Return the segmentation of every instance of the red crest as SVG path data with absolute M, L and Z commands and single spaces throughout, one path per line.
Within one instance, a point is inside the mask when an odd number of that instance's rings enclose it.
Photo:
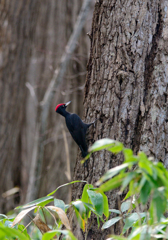
M 65 105 L 64 103 L 63 103 L 61 103 L 57 105 L 55 109 L 56 112 L 57 110 L 60 106 Z

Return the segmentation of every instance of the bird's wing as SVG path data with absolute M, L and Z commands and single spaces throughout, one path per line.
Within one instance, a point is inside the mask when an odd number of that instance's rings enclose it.
M 86 130 L 82 121 L 78 115 L 76 114 L 71 114 L 66 120 L 66 122 L 68 129 L 76 143 L 85 151 L 87 151 L 87 147 L 85 139 L 86 135 Z
M 83 128 L 82 121 L 78 115 L 76 114 L 71 114 L 71 116 L 70 114 L 66 120 L 66 123 L 68 128 L 70 132 L 73 132 L 79 129 Z

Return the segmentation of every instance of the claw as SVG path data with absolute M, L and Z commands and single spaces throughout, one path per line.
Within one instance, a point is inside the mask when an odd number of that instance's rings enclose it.
M 98 119 L 97 119 L 93 122 L 92 123 L 94 126 L 95 128 L 95 124 Z

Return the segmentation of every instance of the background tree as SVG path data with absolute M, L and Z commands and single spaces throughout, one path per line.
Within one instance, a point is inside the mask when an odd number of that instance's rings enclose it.
M 0 85 L 1 109 L 0 122 L 1 127 L 0 148 L 0 196 L 6 191 L 18 186 L 20 191 L 15 194 L 7 197 L 0 197 L 0 212 L 6 212 L 15 207 L 15 205 L 22 204 L 27 198 L 27 189 L 32 160 L 35 154 L 33 148 L 41 136 L 37 136 L 36 130 L 39 126 L 40 107 L 39 104 L 42 99 L 55 70 L 58 67 L 62 54 L 71 34 L 83 1 L 76 0 L 50 1 L 45 1 L 31 0 L 26 2 L 16 0 L 12 1 L 2 1 L 0 4 L 1 13 L 0 18 L 0 32 L 1 36 L 0 45 L 0 76 L 1 80 Z M 73 104 L 69 107 L 72 111 L 81 114 L 84 83 L 86 71 L 86 66 L 88 54 L 89 39 L 86 33 L 89 28 L 92 12 L 90 12 L 90 16 L 87 21 L 81 37 L 77 45 L 77 49 L 73 55 L 64 79 L 63 84 L 59 89 L 55 89 L 55 96 L 49 114 L 48 129 L 45 133 L 44 140 L 44 158 L 40 180 L 40 188 L 37 197 L 43 196 L 54 189 L 59 185 L 68 181 L 65 172 L 67 170 L 65 148 L 61 119 L 57 118 L 54 110 L 57 103 L 72 100 Z M 70 137 L 67 133 L 67 138 L 71 163 L 71 171 L 73 168 L 73 161 L 77 148 Z M 59 193 L 59 197 L 68 201 L 67 189 L 62 189 Z
M 167 105 L 168 95 L 168 53 L 167 49 L 168 43 L 168 4 L 166 0 L 148 0 L 144 1 L 140 0 L 116 1 L 101 0 L 96 2 L 93 17 L 91 36 L 91 43 L 90 56 L 87 68 L 87 74 L 84 99 L 84 115 L 86 122 L 90 122 L 95 119 L 99 119 L 96 124 L 96 128 L 90 129 L 88 137 L 89 146 L 96 140 L 107 137 L 123 142 L 125 146 L 131 148 L 136 153 L 141 150 L 145 152 L 148 156 L 153 156 L 156 160 L 162 161 L 167 168 L 168 160 L 168 109 Z M 110 155 L 108 151 L 101 151 L 94 154 L 90 159 L 88 164 L 88 168 L 83 168 L 80 163 L 81 157 L 82 156 L 78 155 L 75 171 L 74 179 L 83 179 L 94 184 L 100 177 L 107 170 L 122 163 L 122 157 Z M 96 218 L 92 217 L 89 224 L 90 228 L 87 239 L 104 239 L 109 232 L 97 228 Z M 110 208 L 118 208 L 118 201 L 117 192 L 113 192 L 108 195 L 109 199 Z M 82 186 L 80 184 L 73 187 L 73 200 L 81 197 Z M 85 239 L 79 230 L 74 227 L 74 232 L 79 239 Z M 116 233 L 121 232 L 117 224 L 113 230 Z

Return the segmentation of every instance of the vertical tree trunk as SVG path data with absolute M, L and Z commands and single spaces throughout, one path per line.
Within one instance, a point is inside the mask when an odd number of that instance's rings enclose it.
M 96 128 L 90 128 L 88 139 L 89 146 L 96 140 L 107 137 L 123 142 L 125 146 L 133 149 L 135 154 L 141 150 L 168 166 L 168 109 L 167 105 L 168 93 L 168 53 L 167 49 L 168 43 L 168 11 L 168 2 L 165 0 L 144 0 L 113 1 L 107 0 L 96 1 L 92 25 L 90 57 L 88 64 L 88 71 L 86 80 L 84 102 L 85 112 L 84 116 L 87 122 L 91 122 L 95 119 L 99 119 L 96 124 Z M 105 151 L 100 151 L 92 156 L 89 161 L 89 172 L 80 165 L 80 155 L 78 157 L 75 169 L 74 179 L 83 179 L 93 184 L 100 178 L 105 171 L 122 163 L 123 159 L 112 155 Z M 96 218 L 92 217 L 92 223 L 88 235 L 88 239 L 105 239 L 105 236 L 112 230 L 102 231 L 97 228 Z M 116 191 L 108 194 L 110 208 L 118 208 L 117 197 Z M 81 197 L 82 186 L 73 186 L 73 199 Z M 117 225 L 112 231 L 118 234 L 121 230 Z M 80 232 L 74 230 L 79 239 L 84 239 Z

